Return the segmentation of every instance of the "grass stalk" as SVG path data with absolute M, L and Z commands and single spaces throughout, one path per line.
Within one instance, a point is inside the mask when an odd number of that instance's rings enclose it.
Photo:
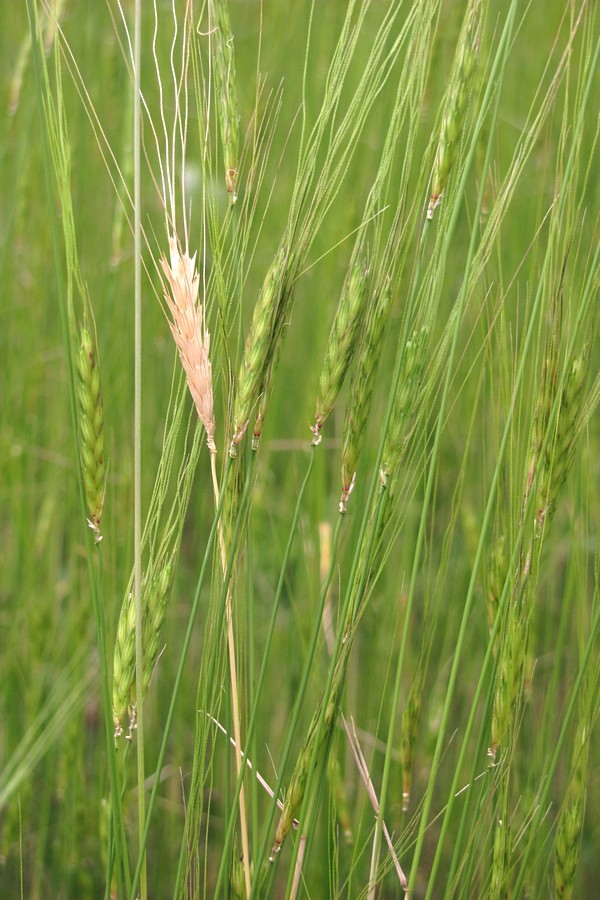
M 310 480 L 314 462 L 314 455 L 311 451 L 306 473 L 299 491 L 281 566 L 270 618 L 261 665 L 254 693 L 253 702 L 251 707 L 246 735 L 246 741 L 249 746 L 254 738 L 259 715 L 260 703 L 267 670 L 268 661 L 285 582 L 285 575 L 294 539 L 297 533 L 304 495 Z M 220 896 L 226 872 L 226 863 L 233 832 L 233 819 L 231 819 L 226 834 L 220 868 L 215 889 L 215 900 Z M 260 861 L 264 858 L 270 825 L 266 825 L 263 830 L 265 837 L 263 849 L 254 857 L 255 873 L 259 872 Z M 234 797 L 234 803 L 242 784 L 243 768 L 238 774 Z M 275 802 L 278 795 L 277 784 L 272 796 Z M 271 810 L 271 823 L 276 809 L 276 801 Z M 254 882 L 253 891 L 259 882 L 258 873 Z M 244 754 L 244 766 L 246 763 L 246 754 Z
M 232 585 L 229 581 L 226 594 L 226 620 L 231 688 L 232 711 L 235 746 L 236 768 L 237 777 L 240 781 L 238 800 L 242 846 L 242 859 L 246 896 L 250 896 L 251 887 L 250 856 L 245 795 L 243 780 L 243 772 L 244 764 L 242 754 L 241 720 L 236 662 L 236 649 L 233 622 L 232 599 Z M 222 521 L 219 518 L 218 532 L 222 566 L 224 579 L 227 572 L 227 552 Z M 216 452 L 210 453 L 212 479 L 215 502 L 215 508 L 219 507 L 219 490 L 216 469 Z
M 142 570 L 142 494 L 141 489 L 142 467 L 142 428 L 141 424 L 142 408 L 142 244 L 141 211 L 141 37 L 142 12 L 141 0 L 134 0 L 134 56 L 133 60 L 134 80 L 133 123 L 134 219 L 134 564 L 135 644 L 136 695 L 138 699 L 136 712 L 137 730 L 137 785 L 138 847 L 141 863 L 139 882 L 141 900 L 147 900 L 148 892 L 145 848 L 143 838 L 146 819 L 146 794 L 145 781 L 143 693 L 144 675 Z
M 207 541 L 204 555 L 200 569 L 186 629 L 182 642 L 179 660 L 174 680 L 168 709 L 165 718 L 162 738 L 157 758 L 152 790 L 148 800 L 146 822 L 141 849 L 145 850 L 148 839 L 151 820 L 156 803 L 160 781 L 160 773 L 163 767 L 174 717 L 175 709 L 181 686 L 185 665 L 189 651 L 199 606 L 201 592 L 209 565 L 214 546 L 218 533 L 218 524 L 222 515 L 223 503 L 221 492 L 221 499 L 215 515 Z M 141 858 L 140 856 L 133 876 L 131 889 L 129 893 L 129 900 L 135 900 L 141 867 Z M 178 896 L 179 886 L 181 881 L 183 864 L 183 850 L 186 844 L 182 844 L 182 851 L 180 858 L 179 873 L 175 883 L 174 896 Z M 222 492 L 229 476 L 230 463 L 228 459 L 221 486 Z

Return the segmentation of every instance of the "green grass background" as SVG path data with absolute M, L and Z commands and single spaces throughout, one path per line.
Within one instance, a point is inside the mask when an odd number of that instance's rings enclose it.
M 59 209 L 47 196 L 37 93 L 30 55 L 18 83 L 18 104 L 12 109 L 20 52 L 29 30 L 25 3 L 0 4 L 0 357 L 2 361 L 0 443 L 0 894 L 7 897 L 99 897 L 104 885 L 104 800 L 108 791 L 96 644 L 85 557 L 52 241 Z M 536 286 L 545 232 L 533 238 L 552 197 L 565 91 L 564 84 L 520 181 L 476 301 L 469 304 L 460 333 L 459 365 L 451 388 L 405 672 L 405 692 L 418 664 L 422 633 L 435 620 L 416 754 L 412 811 L 425 788 L 456 637 L 509 393 L 510 378 Z M 371 112 L 340 193 L 315 239 L 297 294 L 267 422 L 253 499 L 254 653 L 259 659 L 289 526 L 306 465 L 311 423 L 325 344 L 356 230 L 378 161 L 393 98 L 393 76 Z M 69 76 L 64 78 L 65 100 L 72 159 L 72 190 L 79 254 L 96 319 L 105 404 L 108 473 L 103 534 L 105 601 L 110 647 L 133 558 L 133 265 L 131 236 L 82 103 Z M 519 740 L 519 814 L 531 807 L 553 749 L 591 620 L 600 496 L 599 420 L 592 417 L 577 446 L 573 467 L 543 552 L 532 631 L 533 681 Z M 334 410 L 301 513 L 268 669 L 252 761 L 273 784 L 281 738 L 298 686 L 313 621 L 319 583 L 318 522 L 336 523 L 343 400 Z M 362 730 L 385 741 L 390 713 L 394 660 L 399 646 L 407 586 L 424 488 L 424 473 L 418 462 L 407 468 L 400 532 L 359 630 L 348 675 L 345 706 Z M 295 167 L 308 4 L 264 4 L 261 68 L 269 90 L 283 84 L 283 105 L 267 167 L 266 185 L 274 187 L 262 229 L 242 297 L 241 334 L 285 224 Z M 61 24 L 116 159 L 126 172 L 131 151 L 131 84 L 106 4 L 66 2 Z M 183 799 L 192 766 L 196 689 L 205 618 L 201 607 L 178 705 L 148 851 L 151 897 L 170 897 L 183 829 Z M 196 474 L 160 659 L 145 708 L 147 771 L 153 771 L 171 686 L 214 505 L 205 458 Z M 505 76 L 494 150 L 493 174 L 502 178 L 536 90 L 559 60 L 562 4 L 534 3 L 524 14 Z M 148 504 L 159 456 L 176 355 L 152 280 L 145 280 L 143 303 L 143 503 Z M 479 585 L 417 885 L 422 892 L 437 843 L 437 813 L 444 805 L 488 638 L 484 584 Z M 382 358 L 366 444 L 340 552 L 340 582 L 346 575 L 373 466 L 403 308 L 399 289 Z M 358 896 L 365 882 L 372 814 L 341 733 L 336 746 L 356 833 L 354 848 L 340 847 L 340 895 Z M 229 5 L 235 42 L 242 133 L 254 107 L 259 23 L 258 4 L 236 0 Z M 445 87 L 461 18 L 457 4 L 443 2 L 420 131 L 423 158 Z M 600 895 L 600 792 L 596 733 L 592 742 L 577 896 Z M 345 3 L 318 4 L 307 77 L 308 115 L 314 118 Z M 536 836 L 530 896 L 551 896 L 551 832 L 569 777 L 569 745 L 566 741 L 552 785 L 549 807 Z M 477 188 L 472 177 L 448 259 L 435 329 L 439 338 L 459 288 Z M 587 254 L 598 238 L 599 178 L 587 179 L 586 216 L 576 224 L 564 303 L 582 289 Z M 226 814 L 221 775 L 234 761 L 225 739 L 217 737 L 208 856 L 217 867 Z M 520 396 L 511 448 L 514 479 L 501 490 L 499 506 L 520 488 L 535 397 L 526 390 Z M 312 848 L 309 897 L 329 895 L 331 829 L 324 803 L 321 840 Z M 393 766 L 386 819 L 401 842 L 400 862 L 410 864 L 410 828 L 400 809 L 400 765 Z M 325 680 L 327 660 L 322 646 L 304 702 L 298 747 Z M 143 225 L 162 239 L 161 209 L 147 171 L 143 172 Z M 596 111 L 583 130 L 581 179 L 588 161 L 598 170 Z M 135 837 L 135 788 L 132 768 L 124 803 L 127 824 Z M 217 386 L 217 435 L 223 448 L 223 379 Z M 198 165 L 197 122 L 191 122 L 188 164 Z M 149 57 L 143 74 L 149 103 L 157 102 Z M 369 19 L 352 75 L 357 79 L 369 41 Z M 381 776 L 382 756 L 369 750 L 374 782 Z M 381 896 L 401 896 L 393 877 L 386 878 Z M 192 232 L 199 219 L 201 197 L 192 191 Z M 599 347 L 592 332 L 591 377 L 598 371 Z M 525 377 L 534 386 L 539 355 Z M 149 7 L 143 34 L 151 40 Z M 590 667 L 598 672 L 598 642 Z M 499 315 L 498 291 L 507 292 Z M 484 753 L 478 771 L 487 772 Z

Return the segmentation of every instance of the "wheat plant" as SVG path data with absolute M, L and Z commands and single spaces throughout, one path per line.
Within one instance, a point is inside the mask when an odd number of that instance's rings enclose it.
M 598 293 L 600 286 L 597 89 L 600 48 L 597 4 L 587 0 L 555 4 L 440 0 L 287 4 L 228 0 L 78 4 L 64 0 L 1 5 L 0 180 L 4 387 L 0 426 L 3 497 L 0 670 L 0 895 L 10 897 L 201 898 L 596 897 L 600 793 L 596 771 L 600 645 Z

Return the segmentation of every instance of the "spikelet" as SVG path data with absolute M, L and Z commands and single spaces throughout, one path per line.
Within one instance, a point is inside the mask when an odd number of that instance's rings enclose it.
M 115 739 L 123 734 L 123 723 L 126 715 L 129 711 L 130 721 L 133 716 L 133 711 L 130 707 L 132 686 L 135 680 L 135 606 L 132 593 L 128 593 L 123 603 L 119 617 L 113 661 L 113 720 L 115 728 Z M 144 585 L 142 585 L 142 598 L 144 595 Z
M 559 816 L 555 842 L 554 880 L 556 897 L 570 900 L 575 896 L 574 891 L 577 868 L 579 862 L 581 834 L 584 820 L 586 784 L 588 767 L 590 736 L 591 731 L 589 719 L 589 713 L 593 706 L 589 701 L 589 686 L 580 694 L 579 715 L 572 754 L 570 780 Z
M 341 470 L 342 492 L 339 508 L 341 513 L 345 513 L 347 500 L 354 486 L 358 461 L 365 435 L 365 429 L 371 405 L 375 377 L 380 357 L 385 329 L 388 321 L 391 297 L 390 285 L 386 283 L 378 289 L 368 312 L 364 333 L 360 342 L 357 361 L 351 380 L 350 393 L 345 415 Z
M 408 811 L 410 804 L 414 764 L 415 750 L 421 707 L 421 699 L 423 683 L 423 670 L 419 669 L 410 691 L 402 716 L 401 735 L 402 783 L 402 808 L 404 812 Z
M 233 900 L 247 900 L 247 894 L 246 890 L 243 861 L 235 836 L 234 835 L 230 879 L 230 889 Z
M 413 413 L 421 399 L 423 377 L 425 372 L 429 330 L 425 325 L 419 330 L 415 330 L 406 343 L 404 358 L 390 423 L 383 450 L 380 472 L 380 483 L 387 487 L 391 497 L 399 472 L 404 449 L 413 430 Z
M 243 438 L 248 426 L 253 407 L 258 401 L 263 387 L 266 374 L 277 350 L 281 338 L 292 287 L 292 279 L 286 244 L 284 242 L 278 250 L 265 278 L 260 295 L 255 307 L 239 373 L 236 399 L 234 409 L 234 430 L 230 451 L 230 456 L 235 456 L 237 447 Z
M 95 533 L 96 541 L 101 541 L 100 526 L 104 502 L 105 489 L 103 401 L 95 346 L 90 329 L 84 324 L 81 328 L 79 353 L 77 359 L 77 369 L 78 379 L 77 392 L 79 408 L 79 440 L 83 482 L 88 514 L 88 523 Z
M 360 328 L 365 316 L 366 305 L 365 301 L 368 269 L 367 263 L 356 262 L 346 277 L 330 333 L 320 378 L 313 432 L 313 444 L 319 443 L 321 436 L 321 429 L 327 418 L 339 393 L 357 344 Z
M 253 428 L 251 446 L 253 451 L 258 451 L 262 435 L 267 410 L 272 392 L 275 373 L 278 365 L 281 348 L 281 340 L 276 345 L 269 364 L 265 372 L 260 396 Z
M 132 593 L 128 593 L 123 603 L 118 624 L 113 663 L 113 717 L 116 738 L 122 735 L 125 715 L 129 714 L 129 739 L 135 726 L 137 705 L 135 663 L 135 603 Z M 143 648 L 142 703 L 145 698 L 159 654 L 161 632 L 165 617 L 174 571 L 173 559 L 169 559 L 156 567 L 153 574 L 142 580 L 142 618 Z
M 466 13 L 451 74 L 449 87 L 444 99 L 444 112 L 431 181 L 431 194 L 427 214 L 427 219 L 432 219 L 433 214 L 439 203 L 451 169 L 455 161 L 474 79 L 474 74 L 480 46 L 482 27 L 482 0 L 472 0 Z
M 209 19 L 211 30 L 211 46 L 214 65 L 215 87 L 217 102 L 217 110 L 225 168 L 225 181 L 231 206 L 237 201 L 239 141 L 239 119 L 237 99 L 233 36 L 230 24 L 227 0 L 209 0 Z
M 351 844 L 353 840 L 353 836 L 349 811 L 347 792 L 343 777 L 339 760 L 339 752 L 336 748 L 332 748 L 327 765 L 327 776 L 329 791 L 334 802 L 337 819 L 346 843 Z
M 544 455 L 540 489 L 540 502 L 537 515 L 537 528 L 539 532 L 550 519 L 555 511 L 557 500 L 566 480 L 572 464 L 576 441 L 579 436 L 583 394 L 587 378 L 589 353 L 590 348 L 588 344 L 581 354 L 574 359 L 570 366 L 561 395 L 558 421 L 555 432 L 554 440 L 549 442 Z
M 571 466 L 582 419 L 583 397 L 588 368 L 589 344 L 571 363 L 561 393 L 553 432 L 549 439 L 546 433 L 549 427 L 558 384 L 558 357 L 559 333 L 557 329 L 550 337 L 545 361 L 540 394 L 533 429 L 531 459 L 526 478 L 524 509 L 536 474 L 538 479 L 538 506 L 533 524 L 525 538 L 518 570 L 513 576 L 515 586 L 503 631 L 498 642 L 498 667 L 492 715 L 492 742 L 488 753 L 493 761 L 499 747 L 508 743 L 516 714 L 521 708 L 526 677 L 526 657 L 528 646 L 529 620 L 535 589 L 542 542 Z
M 186 376 L 189 388 L 199 416 L 206 430 L 208 448 L 211 453 L 216 453 L 211 362 L 209 358 L 210 336 L 205 326 L 203 305 L 198 301 L 199 276 L 195 266 L 196 255 L 190 258 L 187 252 L 181 253 L 177 239 L 174 235 L 169 238 L 170 264 L 163 255 L 161 262 L 162 268 L 169 285 L 170 291 L 165 290 L 164 296 L 172 317 L 169 323 Z

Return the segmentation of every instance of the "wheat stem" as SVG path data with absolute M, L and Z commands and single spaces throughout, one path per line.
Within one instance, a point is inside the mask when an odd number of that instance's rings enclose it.
M 232 711 L 235 747 L 236 768 L 237 776 L 242 772 L 243 762 L 238 682 L 237 673 L 235 639 L 233 625 L 231 579 L 227 588 L 226 601 L 226 618 L 232 705 Z M 243 780 L 240 786 L 238 802 L 240 813 L 240 821 L 244 878 L 246 890 L 246 896 L 250 897 L 251 887 L 250 860 L 245 795 Z M 218 534 L 223 574 L 224 579 L 227 573 L 227 551 L 222 521 L 220 517 L 218 525 Z M 211 461 L 211 471 L 215 504 L 215 509 L 219 508 L 219 488 L 216 470 L 216 451 L 210 453 Z

